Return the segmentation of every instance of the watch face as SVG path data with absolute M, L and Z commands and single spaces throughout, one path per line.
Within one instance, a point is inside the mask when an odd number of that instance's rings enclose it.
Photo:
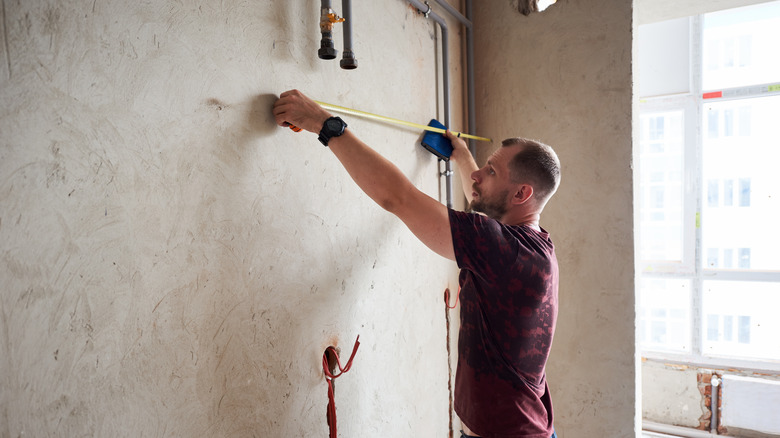
M 328 145 L 328 141 L 333 137 L 339 136 L 343 134 L 347 125 L 344 121 L 339 118 L 335 117 L 326 119 L 324 123 L 319 136 L 319 140 L 326 146 Z
M 331 132 L 338 133 L 341 129 L 342 124 L 343 123 L 338 120 L 334 119 L 331 119 L 327 120 L 327 130 Z

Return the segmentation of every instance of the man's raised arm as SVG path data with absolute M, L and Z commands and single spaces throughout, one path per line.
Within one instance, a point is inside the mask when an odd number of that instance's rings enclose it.
M 464 194 L 469 204 L 473 198 L 473 194 L 471 174 L 479 169 L 464 140 L 454 135 L 448 130 L 445 135 L 450 140 L 453 150 L 450 158 L 457 163 Z
M 363 191 L 381 207 L 399 217 L 418 239 L 436 253 L 451 260 L 455 259 L 447 209 L 444 205 L 417 189 L 396 166 L 369 147 L 347 129 L 343 134 L 329 139 L 328 145 L 352 178 Z M 283 92 L 274 105 L 273 112 L 278 126 L 287 126 L 291 124 L 313 133 L 320 133 L 324 123 L 332 115 L 315 102 L 296 90 Z

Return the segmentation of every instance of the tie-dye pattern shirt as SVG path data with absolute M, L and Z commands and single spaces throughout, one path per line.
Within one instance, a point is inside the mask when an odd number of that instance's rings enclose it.
M 545 373 L 545 369 L 554 333 L 558 309 L 558 267 L 553 244 L 545 230 L 540 232 L 525 226 L 509 226 L 481 215 L 450 210 L 449 217 L 457 264 L 460 269 L 460 307 L 461 321 L 458 346 L 458 363 L 455 387 L 455 409 L 462 421 L 474 432 L 486 438 L 495 437 L 549 438 L 553 432 L 553 411 Z

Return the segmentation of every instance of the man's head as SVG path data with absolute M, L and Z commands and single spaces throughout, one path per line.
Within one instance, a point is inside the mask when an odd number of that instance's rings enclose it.
M 521 138 L 510 138 L 502 141 L 502 147 L 491 156 L 485 166 L 472 174 L 474 192 L 470 209 L 484 213 L 490 217 L 500 220 L 513 210 L 517 211 L 522 216 L 541 213 L 547 202 L 557 189 L 560 182 L 560 161 L 551 147 L 537 141 Z

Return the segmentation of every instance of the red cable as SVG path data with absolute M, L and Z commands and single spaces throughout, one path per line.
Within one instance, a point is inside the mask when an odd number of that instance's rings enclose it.
M 452 309 L 456 308 L 458 304 L 459 296 L 460 292 L 460 288 L 459 286 L 458 292 L 456 296 L 456 300 L 454 305 L 452 306 L 449 305 L 450 296 L 450 292 L 449 288 L 445 289 L 445 301 L 447 308 Z
M 334 347 L 328 347 L 323 355 L 323 369 L 328 385 L 328 401 L 327 414 L 328 424 L 330 428 L 330 438 L 337 438 L 336 418 L 335 395 L 332 381 L 346 372 L 350 370 L 355 355 L 359 346 L 359 335 L 358 335 L 351 355 L 346 365 L 347 366 L 342 366 L 338 355 Z M 336 359 L 337 365 L 340 372 L 334 375 L 330 372 L 327 353 L 330 349 Z

